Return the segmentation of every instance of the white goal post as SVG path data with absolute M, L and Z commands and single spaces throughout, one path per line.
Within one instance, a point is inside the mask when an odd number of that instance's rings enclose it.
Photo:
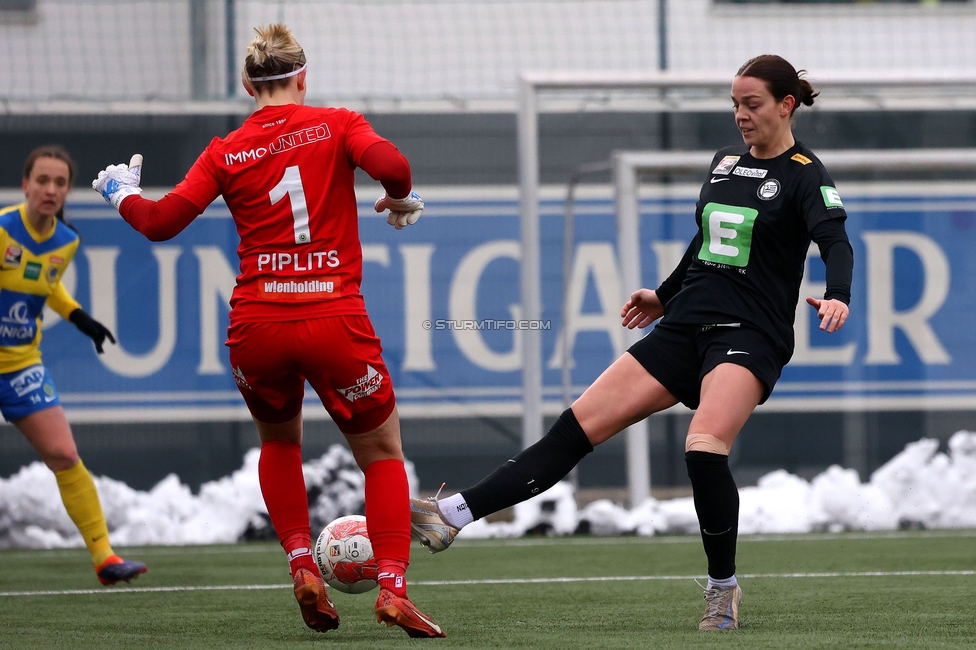
M 581 93 L 588 91 L 651 91 L 641 110 L 681 112 L 686 111 L 731 112 L 728 96 L 731 80 L 727 75 L 668 71 L 647 73 L 591 72 L 523 73 L 518 82 L 517 131 L 520 226 L 522 253 L 520 285 L 522 313 L 526 320 L 542 319 L 539 207 L 540 165 L 538 120 L 541 110 L 539 93 L 556 91 Z M 874 74 L 842 72 L 810 78 L 816 88 L 827 93 L 817 105 L 818 110 L 895 110 L 972 109 L 976 98 L 976 71 L 906 71 Z M 673 172 L 703 170 L 715 152 L 661 152 L 622 152 L 615 155 L 614 165 L 618 218 L 618 251 L 623 272 L 622 290 L 627 294 L 640 284 L 640 260 L 636 201 L 637 177 L 640 172 Z M 859 151 L 826 151 L 817 153 L 830 171 L 893 169 L 976 169 L 976 152 L 956 150 Z M 522 355 L 523 383 L 522 441 L 525 448 L 541 438 L 543 431 L 542 337 L 539 330 L 524 331 Z M 628 485 L 631 505 L 637 505 L 650 495 L 650 465 L 646 422 L 631 426 L 626 433 Z M 592 109 L 593 103 L 573 97 L 552 112 Z M 640 335 L 630 331 L 628 343 Z

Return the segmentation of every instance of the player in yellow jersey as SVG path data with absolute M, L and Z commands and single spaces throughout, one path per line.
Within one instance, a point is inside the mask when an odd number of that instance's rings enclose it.
M 78 234 L 64 221 L 63 208 L 74 177 L 74 164 L 67 152 L 56 145 L 35 149 L 26 159 L 22 183 L 26 202 L 0 210 L 0 385 L 0 413 L 23 433 L 45 463 L 55 474 L 63 502 L 69 515 L 79 530 L 91 554 L 98 579 L 106 585 L 129 580 L 146 571 L 146 565 L 140 562 L 127 561 L 115 555 L 109 542 L 107 526 L 92 477 L 81 461 L 71 430 L 53 383 L 41 361 L 40 349 L 42 312 L 46 304 L 93 340 L 99 354 L 106 339 L 115 342 L 110 331 L 88 315 L 63 287 L 61 280 L 79 245 Z

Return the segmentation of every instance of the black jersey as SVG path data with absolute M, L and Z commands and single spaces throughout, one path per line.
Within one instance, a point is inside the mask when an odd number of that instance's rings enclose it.
M 681 265 L 665 283 L 678 292 L 672 297 L 661 296 L 666 301 L 664 320 L 674 323 L 703 324 L 748 323 L 767 333 L 788 360 L 794 345 L 793 325 L 803 271 L 813 229 L 822 221 L 847 218 L 843 204 L 826 169 L 810 150 L 797 141 L 788 151 L 772 159 L 758 159 L 749 154 L 749 146 L 741 145 L 720 150 L 711 163 L 711 173 L 702 188 L 696 208 L 696 219 L 699 229 Z

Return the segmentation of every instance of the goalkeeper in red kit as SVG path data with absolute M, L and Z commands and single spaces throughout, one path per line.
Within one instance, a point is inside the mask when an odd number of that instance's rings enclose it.
M 289 28 L 279 24 L 257 29 L 244 60 L 243 83 L 258 107 L 237 131 L 212 141 L 175 189 L 155 203 L 140 196 L 141 156 L 135 156 L 129 165 L 111 165 L 92 184 L 116 208 L 127 222 L 153 242 L 173 238 L 222 194 L 239 232 L 240 273 L 232 296 L 228 342 L 233 374 L 255 422 L 262 443 L 258 477 L 271 521 L 286 554 L 303 618 L 309 627 L 322 632 L 339 627 L 339 618 L 314 560 L 301 453 L 303 388 L 307 379 L 344 435 L 365 477 L 365 515 L 378 570 L 377 621 L 402 627 L 410 637 L 445 637 L 443 631 L 408 600 L 405 577 L 411 543 L 409 495 L 393 388 L 360 291 L 363 264 L 353 174 L 357 166 L 379 181 L 387 192 L 374 204 L 377 212 L 389 211 L 388 223 L 400 229 L 417 221 L 424 203 L 412 189 L 409 163 L 391 143 L 377 135 L 362 115 L 345 109 L 306 107 L 306 58 Z

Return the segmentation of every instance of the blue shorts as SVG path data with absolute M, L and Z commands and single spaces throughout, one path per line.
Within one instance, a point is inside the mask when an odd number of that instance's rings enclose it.
M 61 405 L 58 393 L 44 365 L 38 364 L 9 373 L 0 374 L 0 412 L 6 420 L 11 422 L 48 408 Z

